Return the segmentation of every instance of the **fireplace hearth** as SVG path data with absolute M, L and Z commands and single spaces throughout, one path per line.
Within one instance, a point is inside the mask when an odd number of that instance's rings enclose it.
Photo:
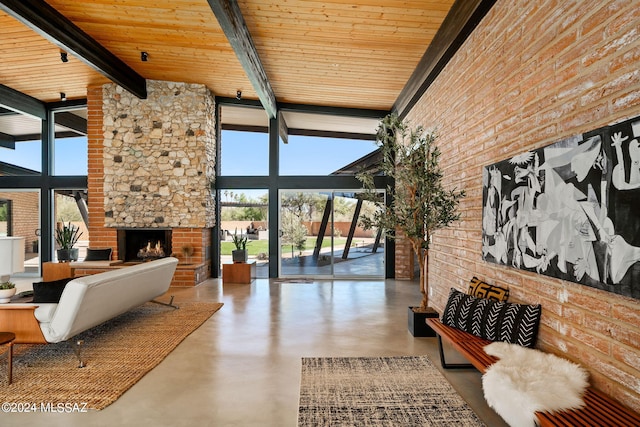
M 144 261 L 161 258 L 168 256 L 172 253 L 171 243 L 172 233 L 172 229 L 118 229 L 117 237 L 118 243 L 118 252 L 121 258 L 124 262 L 135 261 Z

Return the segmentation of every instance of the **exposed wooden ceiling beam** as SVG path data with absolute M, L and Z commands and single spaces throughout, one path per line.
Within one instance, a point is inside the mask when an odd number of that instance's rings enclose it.
M 139 98 L 143 99 L 147 96 L 145 79 L 130 67 L 52 7 L 42 0 L 0 0 L 0 10 L 2 10 L 63 50 L 84 62 L 117 84 L 121 86 Z
M 287 130 L 289 135 L 329 138 L 341 139 L 362 140 L 375 141 L 376 136 L 372 134 L 367 134 L 350 132 L 330 131 L 319 130 L 301 129 L 292 128 Z M 222 130 L 226 130 L 246 132 L 268 133 L 268 126 L 262 126 L 240 125 L 230 124 L 222 124 Z
M 46 119 L 46 111 L 45 104 L 38 100 L 1 84 L 0 85 L 0 104 L 5 107 L 11 110 L 16 111 L 30 115 L 39 119 Z
M 11 149 L 15 149 L 15 138 L 11 135 L 10 135 L 0 132 L 0 147 L 8 148 Z
M 82 135 L 87 135 L 87 120 L 81 117 L 71 113 L 67 112 L 56 112 L 54 116 L 55 123 Z
M 36 133 L 34 134 L 23 134 L 15 136 L 15 142 L 39 141 L 42 137 L 42 133 Z M 67 138 L 75 138 L 83 136 L 77 132 L 69 131 L 63 131 L 61 132 L 56 132 L 54 136 L 56 140 Z
M 278 128 L 279 126 L 278 132 L 284 144 L 288 144 L 289 130 L 289 129 L 284 116 L 281 111 L 278 111 Z
M 404 117 L 421 97 L 453 56 L 497 0 L 456 0 L 418 65 L 404 87 L 394 104 L 392 111 L 396 112 L 400 117 Z
M 270 119 L 276 118 L 277 110 L 277 105 L 276 98 L 256 49 L 237 2 L 234 0 L 207 0 L 218 21 L 248 77 L 262 104 Z
M 301 112 L 305 112 L 319 114 L 346 116 L 362 118 L 382 118 L 387 115 L 390 111 L 382 110 L 364 109 L 356 108 L 321 106 L 301 104 L 281 103 L 279 106 L 280 110 L 284 111 Z
M 19 113 L 15 111 L 1 107 L 0 108 L 0 116 L 7 116 L 18 115 Z

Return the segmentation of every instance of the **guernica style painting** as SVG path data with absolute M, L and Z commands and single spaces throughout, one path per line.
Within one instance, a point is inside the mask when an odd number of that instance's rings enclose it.
M 634 298 L 640 299 L 640 117 L 635 119 L 563 140 L 543 148 L 523 153 L 484 168 L 483 182 L 482 256 L 484 260 L 579 283 Z

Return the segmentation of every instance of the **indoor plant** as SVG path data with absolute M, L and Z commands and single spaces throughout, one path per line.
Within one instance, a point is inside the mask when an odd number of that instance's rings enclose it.
M 0 283 L 0 303 L 8 303 L 13 295 L 15 295 L 16 291 L 15 284 L 9 281 L 4 282 Z
M 362 182 L 368 196 L 374 198 L 377 192 L 373 177 L 381 173 L 395 182 L 394 186 L 389 185 L 386 192 L 392 196 L 391 204 L 371 215 L 363 217 L 362 223 L 365 228 L 380 228 L 387 232 L 388 237 L 393 238 L 401 236 L 409 241 L 413 250 L 417 255 L 420 267 L 420 288 L 422 295 L 420 306 L 410 308 L 410 313 L 425 313 L 424 317 L 436 317 L 437 313 L 428 306 L 428 251 L 432 233 L 436 230 L 447 226 L 459 219 L 460 215 L 457 211 L 459 201 L 465 196 L 464 191 L 450 190 L 445 189 L 442 182 L 443 175 L 439 165 L 440 152 L 435 143 L 437 134 L 433 131 L 429 132 L 419 126 L 412 129 L 395 114 L 391 114 L 382 119 L 377 130 L 376 140 L 381 152 L 381 160 L 377 169 L 371 169 L 358 173 L 357 178 Z M 414 322 L 411 317 L 408 324 L 417 326 L 420 322 Z
M 234 244 L 236 249 L 232 251 L 232 258 L 234 263 L 243 263 L 247 261 L 248 257 L 246 247 L 248 239 L 247 235 L 241 234 L 239 236 L 236 229 L 232 238 Z
M 68 224 L 59 223 L 55 231 L 55 240 L 59 247 L 57 251 L 58 261 L 62 262 L 77 261 L 78 257 L 78 249 L 74 247 L 82 234 L 77 226 L 73 225 L 70 221 Z

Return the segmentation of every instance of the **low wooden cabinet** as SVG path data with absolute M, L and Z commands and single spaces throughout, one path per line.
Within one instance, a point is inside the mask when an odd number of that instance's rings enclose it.
M 250 284 L 252 280 L 256 277 L 256 261 L 250 261 L 246 263 L 223 264 L 223 273 L 222 277 L 223 283 Z
M 42 275 L 45 282 L 58 280 L 68 278 L 74 277 L 74 270 L 71 266 L 71 262 L 44 262 L 42 266 Z

